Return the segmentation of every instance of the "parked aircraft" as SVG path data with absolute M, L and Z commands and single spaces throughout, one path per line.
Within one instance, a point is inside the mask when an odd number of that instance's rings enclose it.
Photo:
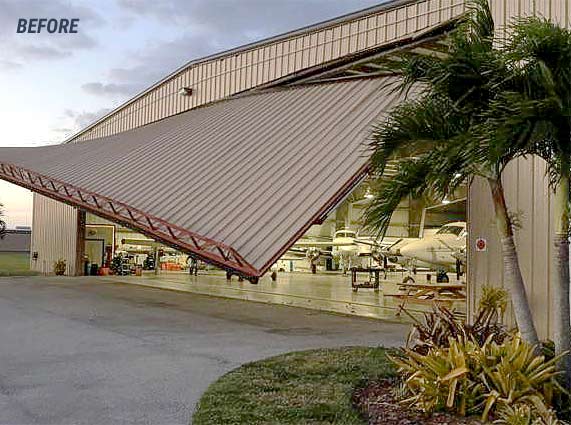
M 290 252 L 305 252 L 312 265 L 322 256 L 331 256 L 339 260 L 340 266 L 345 273 L 359 256 L 368 256 L 373 257 L 377 262 L 382 262 L 383 258 L 383 250 L 388 248 L 401 238 L 385 238 L 380 242 L 370 237 L 359 237 L 355 231 L 346 229 L 336 231 L 334 236 L 331 241 L 317 240 L 302 240 L 295 243 Z M 315 273 L 315 267 L 311 268 Z
M 441 227 L 434 233 L 425 231 L 426 236 L 422 238 L 406 238 L 386 237 L 379 241 L 372 238 L 359 237 L 355 231 L 349 230 L 338 230 L 331 241 L 318 241 L 304 240 L 296 243 L 293 249 L 300 253 L 305 252 L 306 257 L 313 263 L 321 256 L 329 255 L 339 259 L 343 269 L 350 268 L 352 262 L 358 256 L 371 256 L 381 263 L 385 258 L 394 263 L 410 265 L 411 261 L 413 267 L 425 267 L 431 269 L 444 269 L 448 271 L 458 271 L 459 264 L 464 264 L 466 260 L 466 238 L 467 234 L 465 222 L 452 222 Z
M 466 239 L 467 235 L 466 222 L 452 222 L 443 226 L 433 235 L 408 243 L 400 249 L 400 254 L 404 257 L 416 260 L 419 262 L 428 264 L 442 268 L 455 269 L 457 265 L 458 261 L 465 262 L 466 250 Z

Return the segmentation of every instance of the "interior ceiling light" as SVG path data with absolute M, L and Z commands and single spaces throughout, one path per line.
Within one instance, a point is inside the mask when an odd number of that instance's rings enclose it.
M 182 96 L 191 96 L 193 92 L 193 89 L 190 87 L 183 87 L 179 89 L 178 94 Z
M 367 189 L 365 195 L 363 196 L 367 199 L 373 199 L 374 197 L 374 195 L 369 191 L 371 190 Z

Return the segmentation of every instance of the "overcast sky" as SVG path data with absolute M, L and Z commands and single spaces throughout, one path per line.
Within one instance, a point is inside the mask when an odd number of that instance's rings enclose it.
M 2 132 L 0 146 L 33 146 L 58 143 L 188 61 L 377 4 L 385 0 L 82 0 L 0 0 L 0 112 Z M 31 193 L 0 180 L 0 203 L 4 204 L 7 222 L 10 226 L 31 224 Z M 60 18 L 80 18 L 79 34 L 16 34 L 17 19 L 31 17 Z

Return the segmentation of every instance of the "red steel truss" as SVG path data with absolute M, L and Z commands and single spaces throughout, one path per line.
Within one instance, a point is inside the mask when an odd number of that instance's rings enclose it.
M 101 217 L 133 229 L 176 249 L 190 254 L 200 259 L 213 264 L 230 272 L 252 279 L 259 277 L 263 273 L 248 263 L 231 247 L 172 224 L 125 204 L 104 196 L 88 191 L 58 180 L 12 164 L 0 162 L 0 178 L 61 202 L 83 209 Z

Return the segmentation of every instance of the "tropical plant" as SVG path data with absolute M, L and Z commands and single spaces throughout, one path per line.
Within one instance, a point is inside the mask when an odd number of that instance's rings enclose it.
M 441 199 L 452 193 L 469 178 L 478 175 L 487 181 L 492 195 L 497 226 L 500 236 L 504 261 L 504 283 L 510 294 L 518 327 L 523 337 L 532 344 L 538 344 L 538 339 L 521 272 L 514 239 L 514 224 L 507 205 L 502 185 L 502 176 L 507 163 L 522 153 L 513 147 L 513 140 L 487 138 L 489 112 L 496 99 L 514 90 L 514 86 L 520 83 L 509 66 L 510 61 L 504 52 L 494 46 L 494 23 L 487 0 L 473 0 L 465 19 L 447 38 L 443 47 L 435 47 L 429 54 L 422 51 L 402 51 L 387 58 L 381 65 L 388 71 L 402 76 L 396 80 L 395 89 L 405 93 L 414 92 L 414 98 L 406 100 L 392 111 L 384 122 L 374 129 L 371 140 L 373 173 L 379 179 L 374 186 L 376 194 L 365 212 L 366 225 L 381 236 L 386 230 L 393 212 L 405 196 Z M 399 159 L 397 175 L 386 179 L 383 175 L 388 160 Z
M 505 289 L 487 285 L 482 287 L 479 303 L 479 311 L 485 312 L 494 317 L 495 320 L 500 320 L 506 312 L 508 300 L 508 295 Z
M 417 353 L 425 355 L 432 349 L 448 348 L 451 340 L 471 340 L 482 345 L 491 337 L 496 343 L 502 343 L 509 335 L 507 328 L 501 322 L 507 303 L 507 293 L 504 289 L 487 286 L 483 288 L 478 311 L 472 323 L 468 323 L 457 316 L 454 312 L 443 306 L 435 306 L 433 312 L 425 313 L 422 321 L 410 316 L 414 321 L 413 328 L 408 337 L 407 348 Z
M 437 411 L 449 411 L 463 416 L 470 415 L 480 415 L 484 421 L 497 415 L 508 423 L 518 423 L 509 421 L 520 414 L 520 407 L 525 406 L 530 409 L 529 417 L 538 424 L 554 423 L 554 414 L 550 406 L 554 395 L 561 391 L 557 378 L 556 364 L 558 357 L 548 360 L 540 355 L 536 355 L 536 348 L 522 339 L 520 335 L 516 334 L 500 343 L 495 342 L 491 335 L 482 345 L 473 339 L 457 338 L 450 338 L 449 347 L 432 349 L 425 355 L 406 349 L 392 358 L 403 377 L 406 398 L 402 402 L 430 413 Z
M 54 261 L 53 270 L 55 275 L 57 276 L 61 276 L 65 274 L 66 268 L 66 262 L 64 259 L 60 259 L 55 262 Z
M 505 425 L 560 425 L 564 422 L 559 421 L 554 411 L 549 409 L 542 417 L 535 414 L 533 409 L 531 406 L 524 404 L 518 404 L 514 406 L 503 405 L 497 410 L 496 415 L 497 419 L 493 422 L 496 424 Z
M 123 259 L 121 254 L 117 254 L 112 258 L 111 262 L 110 269 L 114 275 L 121 275 L 122 269 Z

